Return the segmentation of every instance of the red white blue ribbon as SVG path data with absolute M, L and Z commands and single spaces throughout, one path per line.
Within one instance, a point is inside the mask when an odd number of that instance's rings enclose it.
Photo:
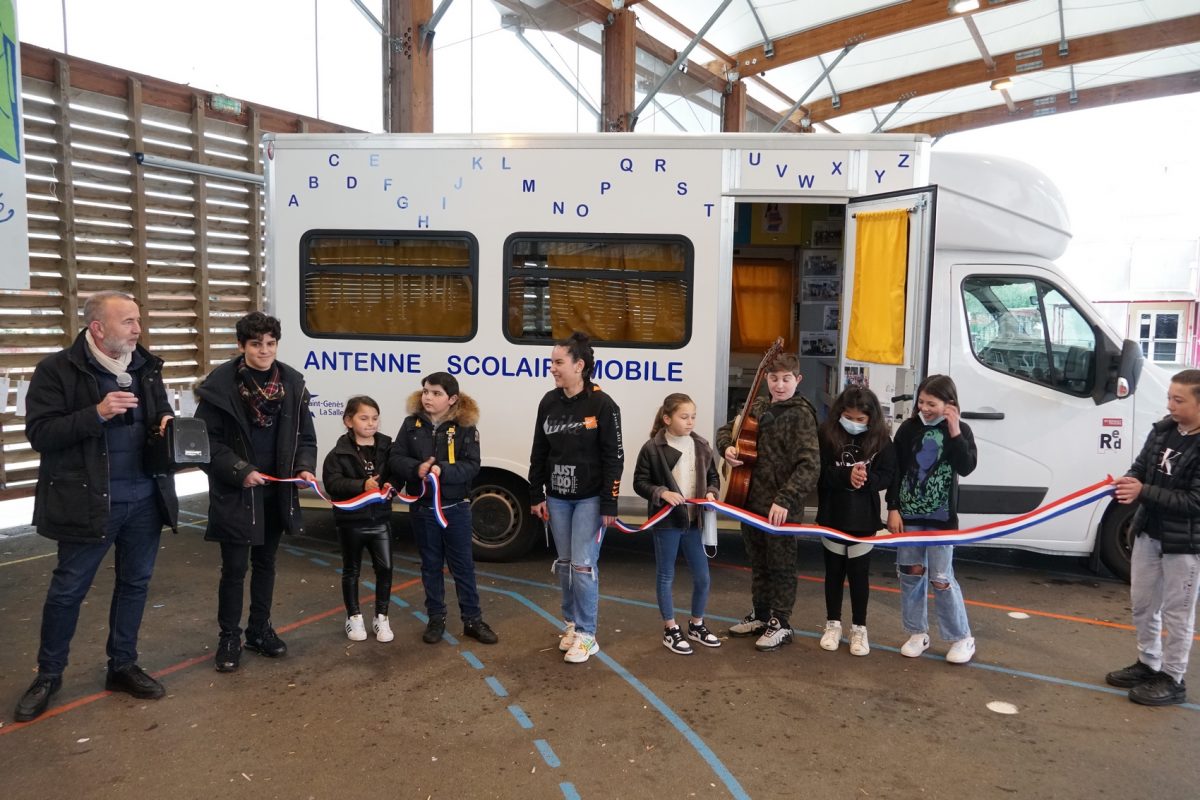
M 435 473 L 429 472 L 422 483 L 421 492 L 416 495 L 408 495 L 395 489 L 391 484 L 386 484 L 378 489 L 366 491 L 352 498 L 339 501 L 332 500 L 324 493 L 316 482 L 300 478 L 283 479 L 260 473 L 265 480 L 277 483 L 290 483 L 311 488 L 318 496 L 337 509 L 347 511 L 356 510 L 373 504 L 389 502 L 395 498 L 406 504 L 410 505 L 425 496 L 427 486 L 432 495 L 432 507 L 440 527 L 447 528 L 449 523 L 441 507 L 441 496 L 440 481 Z
M 945 545 L 968 544 L 1006 536 L 1039 524 L 1112 495 L 1115 483 L 1110 475 L 1103 480 L 1041 506 L 1031 511 L 1008 519 L 960 530 L 935 530 L 878 535 L 873 537 L 860 537 L 822 526 L 791 523 L 775 526 L 762 516 L 722 502 L 702 499 L 687 499 L 688 503 L 717 511 L 765 532 L 778 535 L 825 537 L 849 544 L 866 543 L 884 546 L 919 545 Z M 625 533 L 637 533 L 651 529 L 670 513 L 674 507 L 668 505 L 659 510 L 640 526 L 632 526 L 619 520 L 614 521 L 614 527 Z

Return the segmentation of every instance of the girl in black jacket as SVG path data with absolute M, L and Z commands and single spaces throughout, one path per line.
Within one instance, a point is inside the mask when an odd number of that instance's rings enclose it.
M 649 439 L 642 447 L 635 466 L 634 491 L 648 500 L 648 515 L 652 516 L 667 504 L 675 509 L 652 529 L 657 569 L 657 598 L 664 628 L 663 645 L 673 652 L 686 655 L 693 651 L 688 639 L 708 647 L 720 647 L 720 640 L 705 627 L 704 617 L 710 584 L 709 569 L 701 538 L 702 510 L 685 502 L 689 498 L 716 499 L 720 489 L 712 447 L 693 431 L 697 407 L 687 394 L 674 393 L 667 396 L 656 414 Z M 675 621 L 672 592 L 675 564 L 681 548 L 693 577 L 691 612 L 686 638 Z
M 821 470 L 818 485 L 817 524 L 860 537 L 873 537 L 882 526 L 880 492 L 890 487 L 896 471 L 896 457 L 879 401 L 874 393 L 865 387 L 850 386 L 835 399 L 825 422 L 819 430 Z M 866 625 L 871 544 L 859 543 L 848 545 L 826 537 L 823 542 L 827 620 L 820 644 L 823 649 L 836 651 L 842 636 L 841 617 L 844 581 L 849 578 L 852 612 L 850 648 L 851 655 L 866 656 L 870 651 Z
M 354 510 L 332 509 L 342 549 L 343 567 L 341 579 L 343 597 L 347 613 L 345 628 L 347 637 L 353 641 L 364 641 L 367 635 L 359 604 L 359 581 L 363 547 L 369 551 L 376 578 L 375 603 L 372 629 L 379 642 L 390 642 L 393 638 L 388 616 L 393 571 L 390 544 L 391 502 L 370 504 Z M 369 491 L 376 491 L 387 482 L 386 469 L 391 438 L 378 432 L 380 411 L 378 404 L 369 396 L 354 396 L 347 401 L 342 419 L 348 431 L 336 443 L 323 462 L 322 479 L 327 495 L 333 500 L 348 500 Z

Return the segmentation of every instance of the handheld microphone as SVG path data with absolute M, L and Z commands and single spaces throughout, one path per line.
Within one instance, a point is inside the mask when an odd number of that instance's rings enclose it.
M 118 388 L 122 391 L 129 391 L 132 386 L 133 382 L 132 376 L 127 372 L 121 372 L 116 375 L 116 381 Z M 125 425 L 133 424 L 133 418 L 127 410 L 120 415 Z

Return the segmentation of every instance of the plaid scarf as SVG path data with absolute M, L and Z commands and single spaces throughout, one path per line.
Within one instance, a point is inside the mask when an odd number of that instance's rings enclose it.
M 258 385 L 243 357 L 237 367 L 238 391 L 250 412 L 252 424 L 259 428 L 266 428 L 273 425 L 278 414 L 285 394 L 284 386 L 280 378 L 280 372 L 277 364 L 273 366 L 272 372 L 264 385 Z

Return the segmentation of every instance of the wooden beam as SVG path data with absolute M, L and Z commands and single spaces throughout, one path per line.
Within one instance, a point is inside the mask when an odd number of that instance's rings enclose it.
M 69 67 L 72 88 L 128 100 L 129 79 L 136 79 L 142 87 L 143 104 L 190 114 L 192 110 L 192 97 L 197 91 L 207 96 L 214 93 L 207 90 L 171 83 L 158 78 L 59 53 L 22 42 L 20 46 L 22 74 L 51 83 L 57 80 L 57 62 L 62 61 Z M 274 132 L 295 132 L 297 119 L 307 120 L 313 132 L 360 132 L 355 129 L 271 107 L 253 104 L 260 114 L 263 130 Z M 245 126 L 251 104 L 243 103 L 240 114 L 209 110 L 210 117 Z
M 432 17 L 432 0 L 388 0 L 387 22 L 392 26 L 384 32 L 391 44 L 389 63 L 389 80 L 390 90 L 388 131 L 393 132 L 429 133 L 433 131 L 433 66 L 432 49 L 422 46 L 420 27 Z
M 935 137 L 941 137 L 952 133 L 1027 119 L 1142 100 L 1200 92 L 1200 71 L 1115 84 L 1077 91 L 1077 103 L 1071 104 L 1068 91 L 1020 102 L 1015 113 L 1000 105 L 938 118 L 900 127 L 888 129 L 889 133 L 925 133 Z
M 248 219 L 250 228 L 249 245 L 250 256 L 249 260 L 251 293 L 250 299 L 253 309 L 263 309 L 265 273 L 263 251 L 264 247 L 263 206 L 264 199 L 263 192 L 260 188 L 252 184 L 250 190 Z M 249 119 L 248 136 L 252 171 L 257 175 L 262 175 L 264 170 L 263 160 L 265 156 L 260 145 L 262 133 L 257 112 L 252 112 Z
M 150 338 L 148 264 L 146 192 L 144 170 L 139 166 L 132 167 L 130 176 L 131 230 L 133 269 L 133 295 L 146 315 L 143 327 L 143 344 L 150 348 L 152 343 Z M 144 152 L 144 137 L 142 87 L 136 77 L 128 80 L 128 99 L 127 104 L 129 147 L 135 152 Z
M 208 243 L 208 212 L 206 178 L 198 173 L 194 176 L 193 203 L 193 235 L 194 249 L 193 266 L 195 285 L 195 316 L 196 334 L 194 339 L 197 351 L 196 378 L 202 377 L 210 372 L 209 361 L 211 352 L 212 326 L 207 247 Z M 193 97 L 192 128 L 193 161 L 198 164 L 204 163 L 206 117 L 204 96 L 197 94 Z
M 856 44 L 947 21 L 955 16 L 949 13 L 946 0 L 912 0 L 906 3 L 891 5 L 778 38 L 773 40 L 774 57 L 766 58 L 764 45 L 757 45 L 735 54 L 737 68 L 742 77 L 763 73 L 769 70 L 838 50 L 849 44 Z M 985 13 L 1002 5 L 1010 5 L 1027 0 L 990 0 L 985 8 L 973 13 Z
M 745 83 L 741 80 L 732 82 L 729 92 L 723 96 L 721 131 L 726 132 L 739 132 L 744 131 L 747 105 L 746 101 L 747 97 Z
M 631 131 L 630 118 L 635 106 L 636 47 L 637 36 L 636 17 L 632 11 L 622 10 L 612 13 L 612 23 L 604 27 L 602 37 L 602 93 L 600 130 L 604 132 Z
M 68 60 L 61 57 L 54 62 L 55 71 L 54 82 L 58 146 L 57 151 L 58 165 L 55 188 L 60 205 L 58 210 L 59 220 L 58 229 L 61 247 L 61 259 L 58 265 L 60 277 L 59 282 L 63 320 L 62 344 L 65 348 L 72 343 L 78 332 L 80 303 L 79 298 L 74 177 L 72 162 L 72 130 L 70 125 L 71 69 Z
M 813 119 L 826 119 L 893 103 L 905 97 L 923 96 L 984 82 L 1001 77 L 1014 77 L 1018 82 L 1024 76 L 1038 71 L 1135 53 L 1151 51 L 1200 41 L 1200 14 L 1172 20 L 1072 39 L 1067 57 L 1059 57 L 1056 42 L 1029 47 L 995 56 L 996 70 L 990 70 L 978 61 L 967 62 L 895 79 L 859 89 L 840 93 L 841 107 L 833 110 L 830 100 L 826 98 L 810 103 L 810 113 Z M 1038 55 L 1017 59 L 1018 52 L 1024 55 L 1037 50 L 1042 51 Z

